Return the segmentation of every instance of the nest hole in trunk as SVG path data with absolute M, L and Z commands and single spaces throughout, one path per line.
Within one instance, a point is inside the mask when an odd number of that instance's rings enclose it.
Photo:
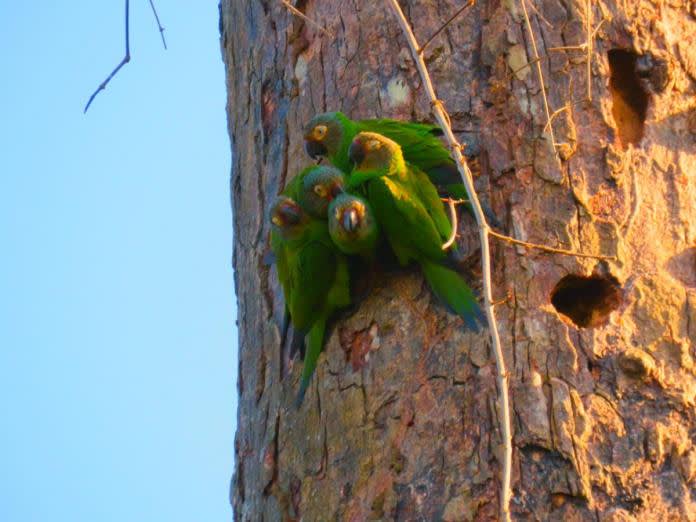
M 586 277 L 571 274 L 564 277 L 557 283 L 551 293 L 551 302 L 557 311 L 568 318 L 579 327 L 588 328 L 600 326 L 608 322 L 610 314 L 619 307 L 622 301 L 622 291 L 617 279 L 610 275 L 594 275 Z

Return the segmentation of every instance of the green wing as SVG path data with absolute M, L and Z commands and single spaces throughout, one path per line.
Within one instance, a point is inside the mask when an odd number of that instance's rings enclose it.
M 424 275 L 435 295 L 453 312 L 463 318 L 468 328 L 478 332 L 479 328 L 478 323 L 485 324 L 485 317 L 476 300 L 475 294 L 460 275 L 453 270 L 427 260 L 423 258 L 421 265 Z
M 289 307 L 293 325 L 301 331 L 306 332 L 310 329 L 318 314 L 326 308 L 328 295 L 333 285 L 336 273 L 336 252 L 321 241 L 310 240 L 299 248 L 294 260 L 291 278 L 292 280 Z
M 376 119 L 372 120 L 364 120 L 357 122 L 359 130 L 379 133 L 391 139 L 401 146 L 406 162 L 413 164 L 426 171 L 447 166 L 455 166 L 454 162 L 450 157 L 449 151 L 437 137 L 442 133 L 441 129 L 435 125 L 420 123 L 400 121 L 391 119 Z
M 296 201 L 300 201 L 300 193 L 302 190 L 302 184 L 304 179 L 315 166 L 316 165 L 312 165 L 305 168 L 294 176 L 286 185 L 281 194 L 285 196 L 289 197 Z
M 290 286 L 290 271 L 288 261 L 288 257 L 287 244 L 274 229 L 271 232 L 271 249 L 275 257 L 275 262 L 279 280 L 285 294 L 286 304 L 289 300 L 287 292 L 291 291 Z
M 328 158 L 334 166 L 345 172 L 350 172 L 352 165 L 348 157 L 348 150 L 355 136 L 360 132 L 359 123 L 350 119 L 341 112 L 335 112 L 334 117 L 339 123 L 342 129 L 342 137 L 336 153 Z
M 378 221 L 383 227 L 385 234 L 401 264 L 405 264 L 412 259 L 417 259 L 424 255 L 434 260 L 443 259 L 442 240 L 439 231 L 430 215 L 418 197 L 411 192 L 407 186 L 389 177 L 382 177 L 369 182 L 368 187 L 369 200 L 375 212 Z
M 329 236 L 326 223 L 318 220 L 311 224 L 310 239 L 299 252 L 297 272 L 298 294 L 296 313 L 298 324 L 302 324 L 299 328 L 308 333 L 307 346 L 301 379 L 300 388 L 296 401 L 297 407 L 301 404 L 323 347 L 326 324 L 335 311 L 350 304 L 350 285 L 346 258 L 336 250 Z
M 452 230 L 452 226 L 448 218 L 437 190 L 425 173 L 419 169 L 412 166 L 408 166 L 408 178 L 423 205 L 431 218 L 443 240 L 448 239 Z

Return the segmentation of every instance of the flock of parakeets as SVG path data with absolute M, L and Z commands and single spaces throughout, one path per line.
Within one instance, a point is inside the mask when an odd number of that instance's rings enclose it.
M 352 305 L 349 263 L 352 258 L 358 258 L 371 268 L 381 244 L 385 239 L 401 266 L 417 262 L 434 294 L 471 329 L 477 330 L 482 314 L 474 294 L 460 274 L 452 267 L 442 246 L 453 231 L 439 194 L 460 198 L 466 195 L 454 162 L 438 137 L 441 129 L 432 125 L 386 119 L 354 121 L 339 112 L 317 115 L 306 126 L 304 135 L 305 149 L 313 159 L 324 157 L 334 166 L 316 165 L 304 169 L 289 182 L 271 209 L 271 246 L 285 299 L 284 339 L 290 321 L 293 332 L 290 355 L 299 350 L 305 355 L 297 404 L 301 403 L 322 350 L 327 323 L 338 311 Z

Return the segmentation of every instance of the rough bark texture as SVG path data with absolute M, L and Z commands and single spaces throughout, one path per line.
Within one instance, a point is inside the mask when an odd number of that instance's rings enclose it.
M 617 262 L 601 263 L 493 244 L 495 285 L 500 298 L 509 297 L 497 310 L 510 379 L 514 438 L 512 515 L 517 520 L 696 520 L 696 45 L 696 3 L 684 0 L 592 1 L 593 24 L 605 20 L 594 42 L 591 103 L 586 101 L 586 52 L 548 49 L 585 43 L 586 0 L 538 0 L 528 5 L 552 111 L 571 104 L 552 120 L 559 156 L 542 136 L 547 119 L 534 64 L 530 43 L 519 0 L 480 0 L 427 47 L 426 56 L 436 88 L 479 171 L 477 185 L 509 234 L 529 241 L 618 256 Z M 500 441 L 493 365 L 487 334 L 463 333 L 461 321 L 438 305 L 416 271 L 389 271 L 352 318 L 339 322 L 329 340 L 302 410 L 292 408 L 300 365 L 283 377 L 278 343 L 283 304 L 274 269 L 265 267 L 269 205 L 282 187 L 308 160 L 303 153 L 300 128 L 316 112 L 339 109 L 356 118 L 384 116 L 427 121 L 430 112 L 400 30 L 390 12 L 380 1 L 297 0 L 296 7 L 331 31 L 328 37 L 288 12 L 280 1 L 224 0 L 221 5 L 222 50 L 227 70 L 229 128 L 233 158 L 231 188 L 234 217 L 234 267 L 239 309 L 239 408 L 235 474 L 231 494 L 236 520 L 492 520 L 497 519 Z M 413 1 L 403 4 L 420 41 L 425 41 L 462 3 L 447 0 Z M 462 250 L 475 270 L 478 262 L 472 222 L 464 220 Z

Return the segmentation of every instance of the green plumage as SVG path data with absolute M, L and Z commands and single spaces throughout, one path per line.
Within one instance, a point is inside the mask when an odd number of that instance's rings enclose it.
M 470 328 L 478 329 L 477 321 L 482 315 L 472 291 L 460 275 L 446 266 L 446 254 L 441 247 L 451 232 L 451 226 L 435 188 L 422 171 L 406 164 L 400 149 L 396 143 L 378 134 L 364 132 L 357 135 L 348 153 L 357 165 L 348 178 L 348 190 L 363 188 L 379 222 L 400 264 L 405 265 L 412 261 L 419 263 L 432 290 L 450 309 L 462 317 Z
M 373 260 L 380 235 L 380 229 L 369 202 L 358 196 L 349 194 L 341 194 L 332 201 L 328 210 L 328 225 L 331 238 L 340 250 L 346 254 L 359 256 L 368 261 Z
M 278 275 L 285 297 L 286 308 L 293 326 L 302 335 L 307 334 L 307 345 L 297 402 L 301 403 L 323 346 L 326 323 L 336 311 L 350 304 L 349 276 L 346 258 L 335 246 L 331 240 L 326 222 L 311 217 L 291 198 L 280 196 L 272 210 L 271 248 L 276 256 Z
M 298 201 L 304 210 L 314 217 L 320 219 L 326 220 L 329 205 L 333 199 L 343 192 L 345 183 L 344 173 L 335 167 L 324 165 L 311 167 L 306 169 L 306 173 L 302 178 Z
M 451 157 L 448 150 L 437 137 L 443 133 L 437 125 L 386 119 L 352 120 L 339 111 L 315 116 L 306 126 L 304 136 L 306 150 L 313 156 L 326 156 L 336 167 L 347 172 L 351 169 L 352 165 L 348 157 L 348 150 L 354 137 L 361 132 L 372 132 L 380 134 L 396 142 L 401 148 L 406 161 L 426 172 L 432 183 L 444 189 L 447 185 L 454 185 L 451 189 L 460 192 L 464 189 L 454 161 Z
M 304 179 L 319 166 L 313 165 L 305 168 L 294 176 L 287 184 L 281 193 L 281 195 L 292 199 L 299 203 Z

